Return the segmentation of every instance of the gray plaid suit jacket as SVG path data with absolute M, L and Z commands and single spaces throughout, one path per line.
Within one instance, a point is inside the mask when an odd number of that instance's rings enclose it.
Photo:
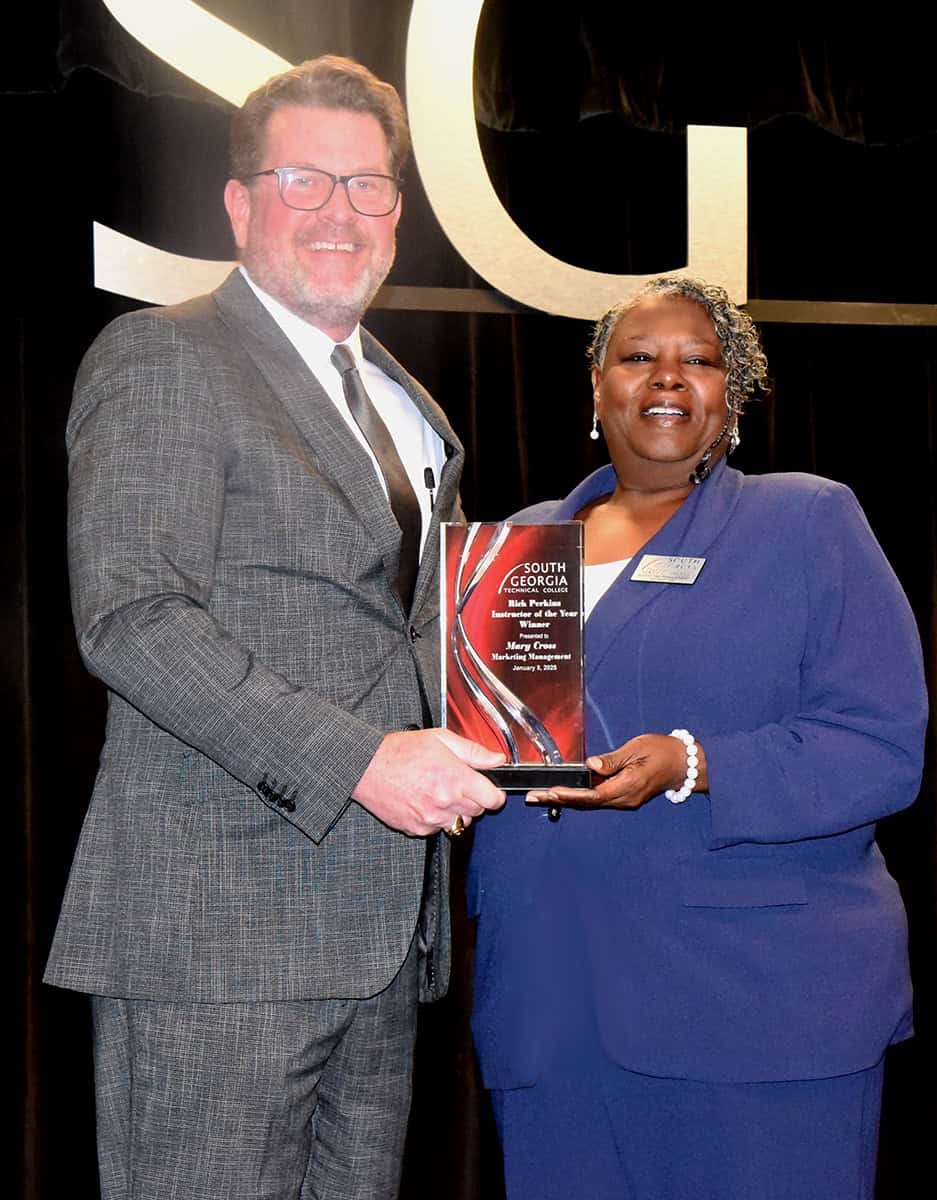
M 421 688 L 435 713 L 439 699 L 438 522 L 461 519 L 457 491 L 464 451 L 436 403 L 373 338 L 362 332 L 365 355 L 402 386 L 449 448 L 410 613 L 405 614 L 394 590 L 400 534 L 370 462 L 319 384 L 238 272 L 214 293 L 178 306 L 137 312 L 113 322 L 92 345 L 80 369 L 67 435 L 70 453 L 69 545 L 74 614 L 83 660 L 110 689 L 106 741 L 46 972 L 47 982 L 96 994 L 133 998 L 236 1001 L 368 996 L 388 985 L 408 952 L 427 887 L 420 932 L 424 948 L 423 997 L 443 993 L 448 975 L 447 858 L 439 837 L 428 843 L 389 830 L 349 797 L 386 731 L 421 725 Z

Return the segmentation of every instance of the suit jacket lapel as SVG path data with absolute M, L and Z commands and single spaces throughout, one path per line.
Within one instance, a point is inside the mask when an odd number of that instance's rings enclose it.
M 652 604 L 674 584 L 637 582 L 630 578 L 645 554 L 697 557 L 705 557 L 737 505 L 744 477 L 721 460 L 708 480 L 693 491 L 680 508 L 653 538 L 642 547 L 593 609 L 585 628 L 585 652 L 590 672 L 595 670 L 618 636 L 619 630 L 647 605 Z M 572 519 L 585 504 L 612 491 L 615 484 L 614 468 L 606 467 L 586 479 L 561 503 L 556 519 Z
M 322 387 L 285 335 L 251 290 L 239 272 L 235 270 L 213 295 L 240 348 L 245 352 L 289 414 L 299 432 L 315 454 L 318 468 L 345 497 L 353 511 L 375 540 L 390 580 L 396 580 L 401 534 L 369 458 Z

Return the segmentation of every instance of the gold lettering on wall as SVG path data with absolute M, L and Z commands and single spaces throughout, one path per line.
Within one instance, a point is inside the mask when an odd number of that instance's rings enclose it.
M 189 0 L 103 0 L 104 5 L 125 29 L 155 55 L 206 88 L 239 107 L 250 91 L 272 75 L 288 69 L 293 65 Z
M 186 257 L 162 250 L 96 222 L 93 226 L 94 282 L 99 289 L 157 305 L 178 303 L 210 291 L 219 286 L 236 263 Z
M 235 105 L 240 105 L 248 93 L 270 76 L 288 69 L 292 64 L 188 0 L 102 0 L 115 19 L 148 50 L 200 84 Z M 100 289 L 155 304 L 168 304 L 190 298 L 218 285 L 235 263 L 175 256 L 96 223 L 94 227 L 94 284 Z
M 443 230 L 468 264 L 495 288 L 529 306 L 562 316 L 592 319 L 635 290 L 651 276 L 615 275 L 581 269 L 554 257 L 537 246 L 516 225 L 496 195 L 486 171 L 476 131 L 473 96 L 474 47 L 483 0 L 413 0 L 407 47 L 407 99 L 416 159 L 431 204 Z M 747 132 L 744 128 L 690 126 L 687 141 L 688 205 L 688 264 L 679 273 L 693 273 L 723 285 L 738 304 L 747 300 Z M 596 233 L 601 236 L 602 222 L 596 222 Z M 605 211 L 601 221 L 614 219 Z
M 572 266 L 541 249 L 520 230 L 498 199 L 485 168 L 476 131 L 473 95 L 474 44 L 483 0 L 414 0 L 409 27 L 406 71 L 408 104 L 417 166 L 436 217 L 455 249 L 493 288 L 521 304 L 557 315 L 591 319 L 638 288 L 649 276 L 605 274 Z M 738 304 L 747 300 L 747 130 L 736 127 L 689 126 L 687 131 L 688 261 L 677 273 L 696 274 L 723 285 Z M 256 85 L 292 65 L 188 0 L 103 0 L 107 8 L 122 26 L 158 57 L 233 104 L 239 104 Z M 233 264 L 172 255 L 97 224 L 94 230 L 96 287 L 156 304 L 171 303 L 203 292 L 222 279 Z

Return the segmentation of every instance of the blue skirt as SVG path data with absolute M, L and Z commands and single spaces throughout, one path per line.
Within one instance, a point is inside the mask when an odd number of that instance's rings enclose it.
M 859 1073 L 830 1079 L 744 1084 L 709 1083 L 642 1076 L 622 1069 L 603 1058 L 580 1062 L 575 1069 L 559 1070 L 533 1087 L 491 1092 L 504 1155 L 507 1200 L 733 1200 L 873 1200 L 883 1064 Z
M 535 1086 L 490 1092 L 504 1156 L 507 1200 L 752 1200 L 873 1200 L 884 1063 L 836 1078 L 754 1083 L 714 1083 L 636 1074 L 612 1061 L 600 1043 L 581 919 L 566 889 L 550 915 L 555 951 L 555 974 L 538 1023 L 550 1045 L 544 1047 L 543 1068 Z

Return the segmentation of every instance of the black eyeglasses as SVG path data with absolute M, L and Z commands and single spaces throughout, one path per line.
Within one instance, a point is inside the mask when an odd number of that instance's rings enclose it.
M 382 174 L 364 173 L 340 176 L 312 167 L 282 166 L 254 173 L 242 182 L 262 176 L 277 176 L 279 196 L 285 205 L 296 210 L 314 211 L 328 204 L 337 184 L 342 184 L 351 207 L 360 214 L 375 217 L 387 215 L 395 209 L 401 186 L 401 179 Z

